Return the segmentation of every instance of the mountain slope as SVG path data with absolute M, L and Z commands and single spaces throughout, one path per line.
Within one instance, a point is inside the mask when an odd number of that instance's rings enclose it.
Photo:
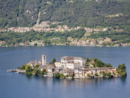
M 0 27 L 2 28 L 6 27 L 21 26 L 33 26 L 37 21 L 39 12 L 41 13 L 39 22 L 49 20 L 51 21 L 62 22 L 61 24 L 65 24 L 71 27 L 80 26 L 85 26 L 90 27 L 101 26 L 105 27 L 116 26 L 118 25 L 119 27 L 124 29 L 129 30 L 130 20 L 130 1 L 128 0 L 48 0 L 50 1 L 46 0 L 1 0 L 0 3 Z

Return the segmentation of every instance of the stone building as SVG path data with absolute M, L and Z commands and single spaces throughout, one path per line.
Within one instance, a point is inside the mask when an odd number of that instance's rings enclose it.
M 72 69 L 79 68 L 85 65 L 85 59 L 81 57 L 65 56 L 63 57 L 62 57 L 60 62 L 55 62 L 55 66 L 58 68 L 63 67 L 61 68 L 65 68 Z

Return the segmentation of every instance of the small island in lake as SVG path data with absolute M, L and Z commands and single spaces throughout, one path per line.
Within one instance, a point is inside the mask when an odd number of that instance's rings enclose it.
M 25 72 L 27 74 L 33 75 L 44 76 L 60 78 L 109 78 L 123 76 L 127 76 L 126 68 L 125 64 L 120 64 L 117 69 L 110 64 L 107 64 L 103 62 L 96 58 L 88 59 L 90 58 L 85 59 L 84 57 L 80 57 L 66 56 L 61 57 L 61 61 L 57 62 L 55 58 L 50 63 L 46 62 L 46 55 L 42 55 L 42 60 L 38 61 L 31 61 L 31 62 L 24 65 L 21 67 L 17 67 L 19 68 L 15 71 L 17 72 L 21 72 L 21 73 Z

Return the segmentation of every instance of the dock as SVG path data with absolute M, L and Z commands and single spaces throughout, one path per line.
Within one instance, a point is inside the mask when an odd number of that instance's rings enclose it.
M 14 69 L 7 70 L 8 73 L 13 72 L 22 73 L 26 73 L 26 71 L 24 70 L 15 69 Z

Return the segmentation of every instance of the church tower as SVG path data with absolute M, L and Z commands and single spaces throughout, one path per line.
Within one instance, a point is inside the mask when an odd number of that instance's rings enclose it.
M 43 54 L 42 57 L 42 65 L 46 65 L 46 55 Z

